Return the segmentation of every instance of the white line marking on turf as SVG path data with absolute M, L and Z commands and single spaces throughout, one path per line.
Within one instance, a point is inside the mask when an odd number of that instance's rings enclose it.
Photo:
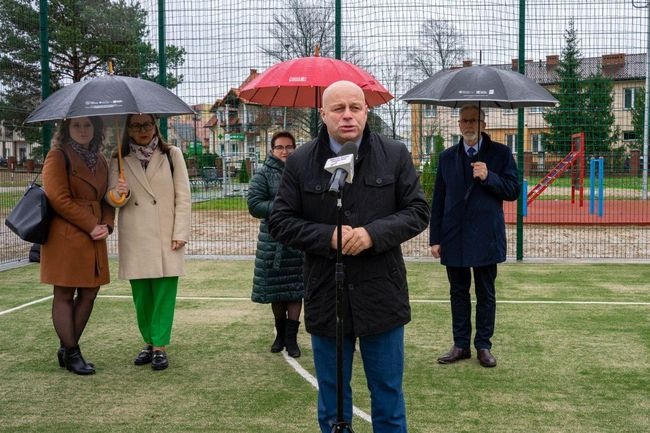
M 8 309 L 9 310 L 0 311 L 0 315 L 2 315 L 24 308 L 53 298 L 53 295 L 51 295 L 46 297 L 36 300 Z
M 316 378 L 312 375 L 306 370 L 293 358 L 288 355 L 286 351 L 283 350 L 282 353 L 285 360 L 297 373 L 318 390 L 318 384 Z M 371 416 L 365 412 L 353 405 L 353 413 L 358 417 L 364 420 L 369 423 L 371 423 Z
M 617 301 L 563 301 L 541 300 L 525 301 L 527 300 L 496 300 L 496 304 L 545 304 L 572 305 L 570 304 L 579 305 L 610 305 L 614 306 L 621 305 L 633 305 L 646 306 L 650 305 L 650 302 Z M 409 303 L 427 303 L 431 304 L 438 303 L 449 303 L 449 300 L 441 300 L 411 299 Z M 472 302 L 475 303 L 474 299 Z

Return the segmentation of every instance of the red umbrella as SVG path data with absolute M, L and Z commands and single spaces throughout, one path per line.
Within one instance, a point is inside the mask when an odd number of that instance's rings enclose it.
M 293 59 L 272 66 L 240 89 L 240 97 L 250 102 L 266 106 L 318 108 L 321 104 L 322 94 L 325 88 L 334 82 L 341 80 L 352 81 L 363 89 L 367 105 L 373 107 L 390 101 L 393 97 L 372 75 L 355 65 L 346 61 L 325 57 L 313 56 Z

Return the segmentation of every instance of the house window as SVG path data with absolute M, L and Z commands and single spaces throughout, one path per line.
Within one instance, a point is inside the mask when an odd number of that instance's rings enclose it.
M 451 144 L 454 145 L 459 143 L 461 138 L 461 135 L 456 134 L 452 134 L 451 139 Z
M 628 110 L 634 108 L 636 96 L 640 89 L 641 88 L 634 87 L 636 88 L 624 88 L 624 109 Z
M 424 154 L 423 156 L 429 155 L 433 152 L 432 151 L 434 140 L 434 136 L 426 136 L 425 139 Z
M 636 133 L 633 131 L 623 131 L 623 141 L 633 141 L 637 139 Z
M 528 111 L 531 114 L 540 114 L 544 112 L 544 108 L 542 107 L 530 107 Z
M 516 109 L 508 108 L 510 109 L 505 109 L 501 111 L 505 114 L 503 115 L 514 115 L 518 114 L 518 111 Z
M 516 152 L 516 148 L 517 134 L 506 134 L 505 139 L 506 137 L 506 144 L 511 150 L 514 155 Z
M 542 138 L 542 134 L 531 134 L 531 146 L 532 152 L 544 152 Z
M 452 108 L 451 115 L 453 117 L 459 117 L 460 108 Z
M 430 104 L 425 104 L 423 110 L 423 114 L 425 118 L 431 118 L 436 117 L 437 113 L 437 106 Z

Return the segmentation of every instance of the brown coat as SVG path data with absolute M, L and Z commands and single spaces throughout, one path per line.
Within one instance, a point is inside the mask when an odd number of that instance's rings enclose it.
M 89 235 L 97 224 L 106 224 L 112 229 L 114 222 L 114 209 L 103 200 L 108 187 L 108 165 L 103 155 L 99 157 L 95 175 L 89 170 L 82 159 L 68 146 L 53 146 L 46 158 L 43 169 L 43 182 L 47 197 L 56 214 L 51 224 L 48 239 L 41 249 L 41 283 L 68 287 L 97 287 L 110 282 L 106 240 L 93 241 Z M 66 162 L 62 151 L 67 154 L 70 168 L 66 170 Z

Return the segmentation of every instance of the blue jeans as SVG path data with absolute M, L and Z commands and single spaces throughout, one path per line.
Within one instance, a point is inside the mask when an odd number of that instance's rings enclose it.
M 404 327 L 402 326 L 381 334 L 362 337 L 359 338 L 359 345 L 368 387 L 370 391 L 373 433 L 407 433 L 405 406 L 402 384 L 404 365 Z M 331 433 L 333 425 L 337 420 L 336 369 L 336 339 L 312 334 L 311 338 L 317 379 L 319 387 L 318 396 L 318 422 L 322 433 Z M 352 392 L 350 384 L 355 343 L 355 338 L 346 335 L 343 345 L 343 418 L 348 424 L 352 425 Z

